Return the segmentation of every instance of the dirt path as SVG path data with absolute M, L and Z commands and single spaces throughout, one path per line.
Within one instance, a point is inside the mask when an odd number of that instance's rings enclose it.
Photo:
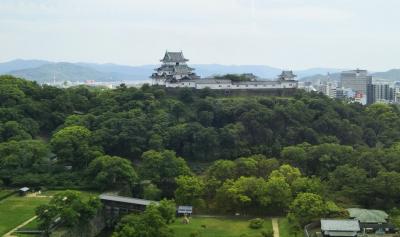
M 274 235 L 274 237 L 280 237 L 279 231 L 279 227 L 278 220 L 277 218 L 272 218 L 272 224 Z
M 37 216 L 35 216 L 33 217 L 21 224 L 10 231 L 4 235 L 2 236 L 5 237 L 12 237 L 15 235 L 12 235 L 13 232 L 26 225 L 37 218 Z

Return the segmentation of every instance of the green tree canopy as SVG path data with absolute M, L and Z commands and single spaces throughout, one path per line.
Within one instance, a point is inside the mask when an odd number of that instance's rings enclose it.
M 144 152 L 142 156 L 142 160 L 139 169 L 140 177 L 146 180 L 150 180 L 163 190 L 164 194 L 165 194 L 171 197 L 176 184 L 175 179 L 176 178 L 182 175 L 191 175 L 191 170 L 187 165 L 184 159 L 177 157 L 173 151 L 166 150 L 161 152 L 152 150 Z
M 98 147 L 93 146 L 92 141 L 92 134 L 89 130 L 84 127 L 78 126 L 70 126 L 62 129 L 53 135 L 51 142 L 51 146 L 52 150 L 57 156 L 58 161 L 62 164 L 67 165 L 72 165 L 74 169 L 80 169 L 88 167 L 91 160 L 96 156 L 101 154 Z
M 99 199 L 94 197 L 90 197 L 89 199 L 84 199 L 78 192 L 74 191 L 64 191 L 59 193 L 55 194 L 48 204 L 42 205 L 37 208 L 36 211 L 40 225 L 44 230 L 48 231 L 51 226 L 54 225 L 57 218 L 61 218 L 61 223 L 66 226 L 71 227 L 81 226 L 85 224 L 98 212 L 102 205 Z
M 172 230 L 170 230 L 165 219 L 163 217 L 159 209 L 154 205 L 148 206 L 143 214 L 131 214 L 123 217 L 120 222 L 117 226 L 112 236 L 115 237 L 155 237 L 153 236 L 162 237 L 172 237 L 173 235 Z
M 95 187 L 101 190 L 112 189 L 116 189 L 121 188 L 127 185 L 131 187 L 138 178 L 137 174 L 130 161 L 129 160 L 114 156 L 109 156 L 101 156 L 96 158 L 90 162 L 89 166 L 86 170 L 87 178 L 90 183 Z
M 193 176 L 178 176 L 180 177 L 176 178 L 177 188 L 175 191 L 175 198 L 178 204 L 185 205 L 193 205 L 202 197 L 204 190 L 204 186 L 205 186 L 203 182 L 200 178 Z

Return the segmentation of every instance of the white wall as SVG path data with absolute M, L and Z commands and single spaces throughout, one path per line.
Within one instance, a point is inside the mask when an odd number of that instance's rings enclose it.
M 256 84 L 242 84 L 220 83 L 202 83 L 190 82 L 186 82 L 168 83 L 167 81 L 166 86 L 167 87 L 177 88 L 182 87 L 187 87 L 199 89 L 209 88 L 218 90 L 219 89 L 225 89 L 223 90 L 230 89 L 276 89 L 293 88 L 297 88 L 297 82 L 277 82 L 274 84 L 262 84 L 264 83 Z

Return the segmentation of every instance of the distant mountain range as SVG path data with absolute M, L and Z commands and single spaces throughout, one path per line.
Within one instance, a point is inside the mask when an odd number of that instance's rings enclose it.
M 149 76 L 154 72 L 154 68 L 158 67 L 158 65 L 132 66 L 112 64 L 78 63 L 58 62 L 53 62 L 41 60 L 26 60 L 19 59 L 7 62 L 0 63 L 0 74 L 9 74 L 35 81 L 42 83 L 71 81 L 75 82 L 78 81 L 83 82 L 87 80 L 93 80 L 99 82 L 111 82 L 142 81 L 149 80 Z M 208 77 L 214 75 L 221 75 L 229 73 L 252 73 L 262 78 L 268 79 L 272 79 L 281 73 L 282 69 L 261 65 L 230 65 L 208 64 L 191 64 L 190 66 L 196 69 L 196 73 L 203 77 Z M 326 68 L 310 68 L 312 69 L 294 71 L 298 76 L 299 80 L 306 81 L 315 81 L 327 79 L 327 74 L 330 73 L 330 78 L 338 81 L 340 74 L 338 73 L 344 69 Z M 400 80 L 400 69 L 394 69 L 386 72 L 377 72 L 372 75 L 383 79 L 394 81 Z

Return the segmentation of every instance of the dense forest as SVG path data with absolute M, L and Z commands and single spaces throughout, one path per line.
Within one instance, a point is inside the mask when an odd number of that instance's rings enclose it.
M 165 198 L 173 199 L 179 204 L 192 204 L 199 212 L 216 213 L 239 213 L 265 215 L 287 214 L 296 226 L 301 226 L 316 217 L 344 215 L 342 207 L 359 206 L 396 211 L 400 203 L 400 109 L 397 105 L 376 104 L 367 106 L 330 99 L 320 94 L 298 91 L 287 97 L 251 95 L 245 96 L 222 95 L 210 90 L 177 89 L 172 93 L 162 88 L 145 85 L 140 88 L 129 88 L 122 84 L 116 89 L 91 88 L 82 86 L 64 89 L 43 85 L 10 76 L 0 76 L 0 186 L 11 187 L 28 186 L 32 187 L 53 188 L 95 189 L 100 191 L 117 190 L 125 195 L 157 200 Z

